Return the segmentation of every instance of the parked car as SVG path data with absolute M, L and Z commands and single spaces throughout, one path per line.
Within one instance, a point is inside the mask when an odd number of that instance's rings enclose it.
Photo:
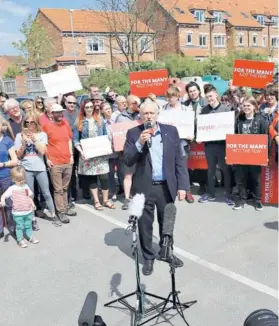
M 24 95 L 26 96 L 21 96 L 16 98 L 16 100 L 20 103 L 26 100 L 36 101 L 35 100 L 36 97 L 31 95 Z
M 202 77 L 202 79 L 205 84 L 209 83 L 213 85 L 216 88 L 219 95 L 220 96 L 222 96 L 224 92 L 228 89 L 228 81 L 223 80 L 221 77 L 222 76 L 214 75 L 206 75 Z

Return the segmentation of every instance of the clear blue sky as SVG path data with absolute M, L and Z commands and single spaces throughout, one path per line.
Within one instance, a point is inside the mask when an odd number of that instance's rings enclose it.
M 12 43 L 13 41 L 17 41 L 23 39 L 22 35 L 19 31 L 22 24 L 30 13 L 34 16 L 36 15 L 38 8 L 71 8 L 76 9 L 80 8 L 85 9 L 98 9 L 96 0 L 0 0 L 0 55 L 15 55 L 19 53 L 13 48 Z

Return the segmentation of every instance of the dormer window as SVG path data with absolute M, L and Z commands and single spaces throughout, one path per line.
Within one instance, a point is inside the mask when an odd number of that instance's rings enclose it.
M 204 14 L 204 10 L 195 10 L 194 13 L 195 18 L 199 21 L 197 22 L 204 23 L 205 19 Z
M 265 16 L 263 15 L 257 15 L 257 20 L 260 25 L 265 26 Z
M 215 23 L 218 24 L 222 24 L 223 22 L 223 13 L 220 11 L 215 11 L 213 12 L 213 16 L 215 19 Z
M 273 22 L 274 26 L 279 26 L 279 17 L 275 16 L 272 16 L 271 18 L 271 22 Z

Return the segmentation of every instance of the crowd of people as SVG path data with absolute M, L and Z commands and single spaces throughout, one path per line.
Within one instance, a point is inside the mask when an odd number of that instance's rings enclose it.
M 170 85 L 166 93 L 166 104 L 161 105 L 153 93 L 143 100 L 132 94 L 125 97 L 108 88 L 104 94 L 94 85 L 90 85 L 88 98 L 78 105 L 75 93 L 61 95 L 56 98 L 45 98 L 37 97 L 35 101 L 27 100 L 20 103 L 0 92 L 0 194 L 1 198 L 0 219 L 0 238 L 4 237 L 4 223 L 21 248 L 27 248 L 27 241 L 36 245 L 39 241 L 31 233 L 40 229 L 37 217 L 50 219 L 56 228 L 70 222 L 70 217 L 76 216 L 75 201 L 82 199 L 92 199 L 95 210 L 116 209 L 115 201 L 122 197 L 122 209 L 127 211 L 133 191 L 133 176 L 137 165 L 127 166 L 123 157 L 123 152 L 114 152 L 109 155 L 92 158 L 87 158 L 81 144 L 81 140 L 107 135 L 113 144 L 111 126 L 116 123 L 133 121 L 142 119 L 139 112 L 140 106 L 149 102 L 157 105 L 159 112 L 163 110 L 184 111 L 193 111 L 196 115 L 235 111 L 235 133 L 244 134 L 268 134 L 270 141 L 270 152 L 275 151 L 273 156 L 278 162 L 278 86 L 269 84 L 257 97 L 249 96 L 244 89 L 236 87 L 230 82 L 228 90 L 220 98 L 214 86 L 207 84 L 203 88 L 204 98 L 198 83 L 191 82 L 186 85 L 186 98 L 180 96 L 181 90 L 174 85 Z M 185 201 L 192 204 L 195 200 L 191 192 L 193 181 L 199 184 L 199 203 L 212 202 L 216 200 L 216 186 L 219 185 L 216 175 L 217 167 L 221 172 L 221 186 L 224 186 L 226 203 L 236 210 L 242 209 L 250 196 L 254 201 L 255 209 L 259 211 L 263 209 L 261 201 L 261 166 L 226 165 L 226 141 L 215 141 L 205 142 L 205 153 L 208 166 L 208 170 L 195 170 L 187 169 L 191 145 L 196 138 L 180 139 L 181 153 L 184 159 L 187 183 L 185 187 Z

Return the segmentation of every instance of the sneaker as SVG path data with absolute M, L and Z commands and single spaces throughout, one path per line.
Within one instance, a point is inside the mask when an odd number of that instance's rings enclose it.
M 207 203 L 209 201 L 213 202 L 214 201 L 217 199 L 213 196 L 209 196 L 205 194 L 206 195 L 201 196 L 198 201 L 200 203 Z
M 255 209 L 258 211 L 262 211 L 263 210 L 263 206 L 261 202 L 259 201 L 255 203 Z
M 226 198 L 226 201 L 227 205 L 231 206 L 235 206 L 233 205 L 235 204 L 233 199 L 229 196 Z
M 198 191 L 198 195 L 201 196 L 205 194 L 206 192 L 206 186 L 202 184 L 202 186 L 201 184 Z
M 129 209 L 129 205 L 130 201 L 129 199 L 125 199 L 123 205 L 122 206 L 122 210 L 128 210 Z
M 69 217 L 68 219 L 67 216 L 64 214 L 66 213 L 58 213 L 58 217 L 60 221 L 64 224 L 70 223 Z
M 71 208 L 69 206 L 65 213 L 67 216 L 76 216 L 77 215 L 76 211 L 75 211 Z
M 186 195 L 185 200 L 189 203 L 194 203 L 194 198 L 192 194 L 190 193 L 192 192 L 186 192 Z
M 34 244 L 38 244 L 40 241 L 33 236 L 29 239 L 30 244 L 31 243 Z
M 238 202 L 234 204 L 233 209 L 234 210 L 240 210 L 244 208 L 244 204 L 242 202 Z
M 183 267 L 184 265 L 183 261 L 179 259 L 179 258 L 174 255 L 173 256 L 169 258 L 168 263 L 170 264 L 175 268 Z
M 118 195 L 114 194 L 111 199 L 114 203 L 115 202 L 117 201 L 117 196 Z
M 61 222 L 56 215 L 53 217 L 52 224 L 57 227 L 63 226 L 62 225 L 62 223 Z
M 18 242 L 19 247 L 23 248 L 27 248 L 28 246 L 23 238 L 20 242 Z
M 33 220 L 32 223 L 32 229 L 33 231 L 37 231 L 40 230 L 37 220 Z
M 70 202 L 68 206 L 69 208 L 74 209 L 75 207 L 75 201 L 71 201 L 73 202 Z

